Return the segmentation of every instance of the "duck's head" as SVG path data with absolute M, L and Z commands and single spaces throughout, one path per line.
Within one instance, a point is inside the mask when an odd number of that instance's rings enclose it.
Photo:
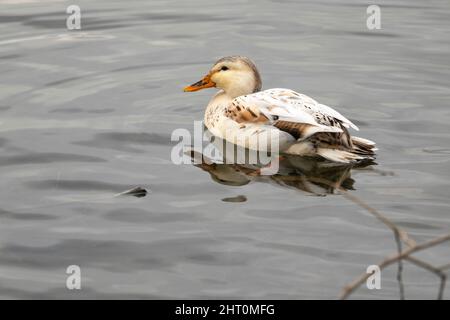
M 216 62 L 205 77 L 201 80 L 185 88 L 184 91 L 189 92 L 197 91 L 202 89 L 214 87 L 222 89 L 228 95 L 233 98 L 242 95 L 244 95 L 260 91 L 262 85 L 260 75 L 254 63 L 249 58 L 241 56 L 230 56 L 222 58 Z

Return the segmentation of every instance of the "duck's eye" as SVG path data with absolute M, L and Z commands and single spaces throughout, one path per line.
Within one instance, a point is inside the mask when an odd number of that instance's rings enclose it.
M 226 71 L 230 69 L 226 66 L 222 66 L 220 70 L 222 71 Z

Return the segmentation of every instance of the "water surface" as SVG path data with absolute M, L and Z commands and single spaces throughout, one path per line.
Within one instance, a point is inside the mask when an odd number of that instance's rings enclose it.
M 176 128 L 192 129 L 194 120 L 202 120 L 204 107 L 213 92 L 207 90 L 194 94 L 182 93 L 182 87 L 200 79 L 215 59 L 234 53 L 254 58 L 261 71 L 265 88 L 286 87 L 308 94 L 323 103 L 334 106 L 360 127 L 360 135 L 376 141 L 380 148 L 375 168 L 351 170 L 348 191 L 375 207 L 421 242 L 449 232 L 450 148 L 449 28 L 450 8 L 448 1 L 382 1 L 382 30 L 369 31 L 366 27 L 366 3 L 329 1 L 152 1 L 76 1 L 82 10 L 82 31 L 66 31 L 65 10 L 71 1 L 6 1 L 0 2 L 0 173 L 0 298 L 200 298 L 335 299 L 344 285 L 397 249 L 391 231 L 370 214 L 336 193 L 320 196 L 298 187 L 298 182 L 240 175 L 234 183 L 220 183 L 209 170 L 189 165 L 175 166 L 170 159 L 172 131 Z M 403 276 L 407 298 L 435 299 L 439 282 L 437 277 L 406 262 Z M 395 265 L 382 272 L 382 290 L 360 289 L 351 297 L 369 299 L 399 299 Z M 437 266 L 449 262 L 450 251 L 447 243 L 418 255 Z M 70 291 L 65 288 L 67 266 L 74 264 L 82 268 L 82 290 Z M 148 190 L 146 197 L 114 197 L 114 194 L 139 186 Z

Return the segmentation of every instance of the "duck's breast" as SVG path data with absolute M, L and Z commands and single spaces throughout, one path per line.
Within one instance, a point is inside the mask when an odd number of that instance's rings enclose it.
M 232 99 L 223 94 L 219 93 L 211 100 L 206 109 L 204 119 L 205 125 L 212 134 L 232 143 L 242 147 L 254 150 L 275 152 L 279 150 L 282 151 L 296 140 L 291 135 L 271 125 L 256 123 L 239 123 L 229 118 L 224 114 Z

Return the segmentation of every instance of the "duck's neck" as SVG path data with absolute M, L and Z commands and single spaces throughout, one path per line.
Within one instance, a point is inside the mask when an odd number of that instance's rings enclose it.
M 260 80 L 256 81 L 254 78 L 250 79 L 244 77 L 240 77 L 242 78 L 236 79 L 231 83 L 223 88 L 222 88 L 226 95 L 232 99 L 237 98 L 235 97 L 246 95 L 257 92 L 261 90 L 261 84 Z
M 244 90 L 240 88 L 236 88 L 234 89 L 228 90 L 224 90 L 224 94 L 228 96 L 231 99 L 233 99 L 240 96 L 247 95 L 253 92 L 254 91 Z

